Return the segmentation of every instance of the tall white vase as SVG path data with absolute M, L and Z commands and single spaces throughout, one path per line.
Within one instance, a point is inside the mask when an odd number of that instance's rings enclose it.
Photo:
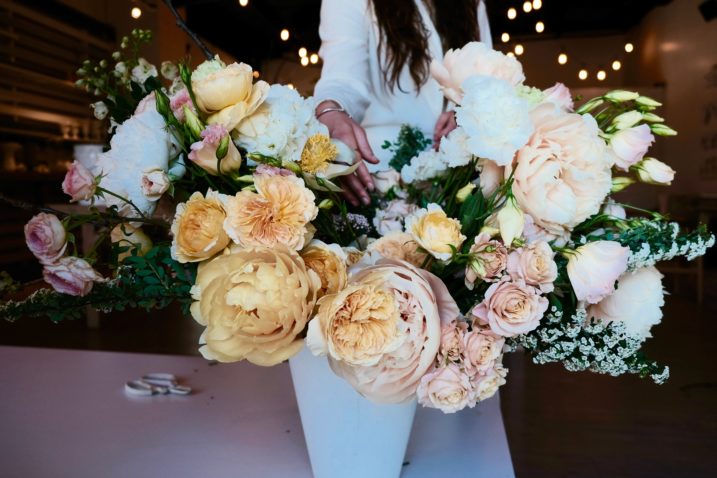
M 291 373 L 314 478 L 396 478 L 400 475 L 416 409 L 415 400 L 407 404 L 395 405 L 376 404 L 361 396 L 346 382 L 333 373 L 325 357 L 315 357 L 305 347 L 299 354 L 289 360 Z

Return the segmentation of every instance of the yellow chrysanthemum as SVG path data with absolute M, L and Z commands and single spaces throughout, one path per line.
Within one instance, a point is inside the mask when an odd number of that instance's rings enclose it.
M 331 141 L 329 137 L 323 134 L 315 134 L 308 139 L 305 145 L 301 155 L 300 165 L 302 170 L 307 173 L 314 174 L 325 171 L 328 167 L 330 162 L 336 159 L 338 155 L 338 148 Z

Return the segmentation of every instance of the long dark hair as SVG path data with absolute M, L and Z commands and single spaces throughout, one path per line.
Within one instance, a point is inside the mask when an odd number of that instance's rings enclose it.
M 419 88 L 426 82 L 429 72 L 430 58 L 428 50 L 428 32 L 423 22 L 416 2 L 425 0 L 371 0 L 377 19 L 380 31 L 380 51 L 385 51 L 386 55 L 382 62 L 383 75 L 391 90 L 403 88 L 398 82 L 404 65 L 408 65 L 412 79 Z M 442 42 L 444 50 L 461 47 L 466 43 L 480 39 L 477 17 L 477 10 L 480 0 L 427 0 L 427 6 L 433 14 L 434 23 Z

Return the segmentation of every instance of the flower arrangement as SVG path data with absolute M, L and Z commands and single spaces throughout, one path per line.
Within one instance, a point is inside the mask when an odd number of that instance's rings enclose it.
M 34 216 L 25 229 L 28 246 L 45 268 L 44 277 L 54 290 L 42 289 L 23 301 L 5 301 L 0 308 L 5 319 L 48 314 L 54 321 L 78 316 L 87 304 L 109 311 L 137 305 L 151 310 L 178 301 L 205 329 L 199 340 L 202 356 L 222 362 L 245 360 L 268 367 L 296 355 L 304 346 L 330 361 L 332 369 L 368 399 L 393 404 L 417 398 L 420 404 L 453 413 L 492 396 L 508 377 L 502 356 L 522 346 L 538 363 L 561 362 L 569 370 L 586 370 L 613 375 L 636 373 L 662 384 L 669 369 L 646 358 L 639 349 L 661 317 L 664 294 L 656 262 L 680 256 L 693 260 L 716 241 L 703 225 L 688 233 L 658 214 L 645 211 L 633 218 L 609 196 L 637 181 L 669 186 L 675 172 L 659 160 L 645 156 L 656 135 L 676 135 L 654 112 L 660 103 L 634 92 L 614 91 L 574 108 L 570 91 L 560 84 L 543 91 L 527 86 L 519 61 L 473 42 L 433 63 L 431 72 L 455 107 L 458 127 L 432 149 L 422 135 L 405 127 L 397 143 L 385 145 L 397 152 L 390 169 L 375 174 L 377 189 L 371 206 L 352 210 L 342 198 L 339 177 L 355 172 L 353 151 L 331 137 L 314 115 L 314 102 L 287 87 L 254 80 L 251 66 L 211 59 L 192 71 L 185 65 L 163 64 L 160 70 L 141 59 L 122 59 L 109 71 L 107 63 L 83 65 L 81 85 L 105 97 L 93 109 L 113 117 L 110 148 L 91 164 L 73 163 L 62 186 L 72 201 L 87 205 L 87 214 L 65 215 L 48 209 Z M 72 230 L 90 221 L 98 226 L 98 242 L 81 258 Z M 123 45 L 146 40 L 149 32 L 136 32 Z

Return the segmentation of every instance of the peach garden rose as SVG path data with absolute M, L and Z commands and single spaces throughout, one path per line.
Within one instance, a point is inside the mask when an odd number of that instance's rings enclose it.
M 369 244 L 367 251 L 374 251 L 386 258 L 405 261 L 417 267 L 421 266 L 427 257 L 427 253 L 419 251 L 419 245 L 415 240 L 411 234 L 398 231 L 393 231 Z
M 229 245 L 230 239 L 222 227 L 226 218 L 225 204 L 226 196 L 213 191 L 209 190 L 205 196 L 198 192 L 193 193 L 186 203 L 180 203 L 177 207 L 171 230 L 173 237 L 171 252 L 173 258 L 182 263 L 203 261 L 215 255 Z
M 321 286 L 318 292 L 318 297 L 322 297 L 327 294 L 333 294 L 338 292 L 346 286 L 347 280 L 347 276 L 346 253 L 336 244 L 328 244 L 316 239 L 310 242 L 308 246 L 301 251 L 300 254 L 307 267 L 315 272 L 321 280 Z

